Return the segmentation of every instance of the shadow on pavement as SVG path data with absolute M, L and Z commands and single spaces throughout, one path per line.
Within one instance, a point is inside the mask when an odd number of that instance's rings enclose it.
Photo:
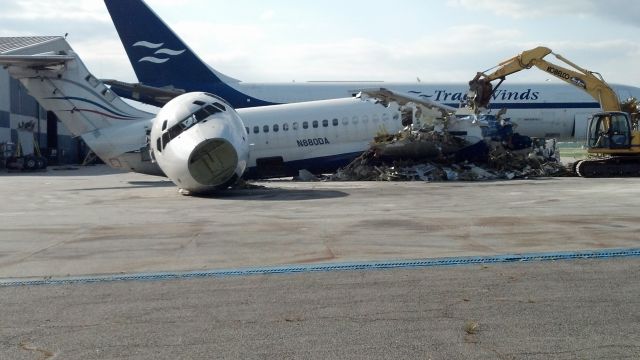
M 344 192 L 332 190 L 320 190 L 306 189 L 302 190 L 294 189 L 270 188 L 263 188 L 261 189 L 235 189 L 222 191 L 205 195 L 194 195 L 194 197 L 215 199 L 236 200 L 277 201 L 294 201 L 313 200 L 337 198 L 345 197 L 350 195 Z

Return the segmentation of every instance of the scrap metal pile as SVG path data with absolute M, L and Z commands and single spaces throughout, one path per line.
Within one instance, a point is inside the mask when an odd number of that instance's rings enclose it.
M 417 110 L 419 116 L 415 122 L 396 134 L 381 134 L 375 138 L 369 150 L 329 177 L 330 180 L 345 181 L 410 181 L 414 180 L 429 181 L 515 179 L 566 175 L 567 171 L 560 161 L 555 140 L 533 139 L 514 132 L 514 126 L 504 114 L 476 116 L 425 116 L 426 109 Z
M 434 158 L 431 153 L 427 158 L 380 155 L 380 145 L 392 144 L 399 139 L 394 136 L 393 140 L 383 143 L 376 143 L 368 150 L 345 167 L 338 170 L 330 179 L 340 181 L 410 181 L 414 180 L 429 181 L 439 181 L 458 180 L 465 181 L 528 178 L 567 175 L 567 170 L 559 161 L 555 140 L 549 140 L 535 143 L 531 148 L 519 150 L 511 150 L 502 143 L 495 141 L 484 142 L 484 146 L 473 146 L 467 149 L 474 153 L 475 160 L 471 161 L 458 154 L 446 155 L 441 153 Z M 431 140 L 427 140 L 419 134 L 411 134 L 407 143 L 405 135 L 397 135 L 404 138 L 405 143 L 424 145 L 430 149 L 435 143 Z

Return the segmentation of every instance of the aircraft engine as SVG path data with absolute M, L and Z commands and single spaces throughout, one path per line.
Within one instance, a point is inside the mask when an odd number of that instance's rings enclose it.
M 240 178 L 247 167 L 249 148 L 246 131 L 242 120 L 234 109 L 218 96 L 202 92 L 193 92 L 178 96 L 167 103 L 158 114 L 153 123 L 150 135 L 150 139 L 153 156 L 162 170 L 178 187 L 191 193 L 202 193 L 226 188 Z

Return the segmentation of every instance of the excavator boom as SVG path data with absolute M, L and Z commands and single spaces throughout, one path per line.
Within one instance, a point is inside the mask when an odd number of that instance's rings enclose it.
M 613 90 L 598 73 L 592 72 L 577 65 L 558 54 L 553 53 L 551 49 L 544 47 L 537 47 L 530 50 L 524 51 L 520 54 L 499 64 L 496 70 L 488 74 L 482 73 L 477 73 L 476 77 L 469 82 L 470 90 L 470 96 L 468 96 L 468 105 L 476 114 L 483 108 L 487 108 L 491 99 L 491 95 L 498 87 L 493 88 L 491 82 L 498 79 L 504 80 L 506 76 L 526 69 L 530 69 L 534 66 L 541 70 L 586 92 L 599 102 L 604 111 L 620 111 L 620 105 L 617 96 Z M 549 53 L 572 68 L 567 68 L 549 62 L 544 59 Z

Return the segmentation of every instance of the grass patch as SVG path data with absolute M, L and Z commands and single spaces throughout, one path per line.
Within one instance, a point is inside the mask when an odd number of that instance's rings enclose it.
M 566 158 L 585 159 L 588 154 L 586 149 L 583 143 L 571 142 L 573 143 L 558 143 L 558 150 L 560 154 L 560 159 Z

